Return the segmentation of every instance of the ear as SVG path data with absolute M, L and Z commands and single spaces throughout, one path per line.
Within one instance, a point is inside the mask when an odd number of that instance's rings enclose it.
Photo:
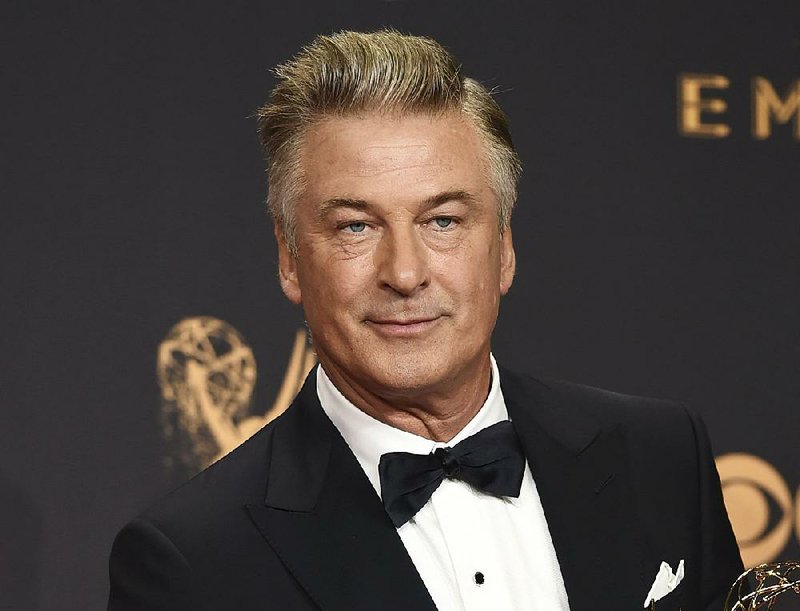
M 510 225 L 504 228 L 501 238 L 500 251 L 500 291 L 501 295 L 506 295 L 512 285 L 515 272 L 516 262 Z
M 289 300 L 297 306 L 302 302 L 302 298 L 297 271 L 297 262 L 296 258 L 290 251 L 285 238 L 282 228 L 276 225 L 274 232 L 278 246 L 279 266 L 278 274 L 281 287 L 284 293 Z

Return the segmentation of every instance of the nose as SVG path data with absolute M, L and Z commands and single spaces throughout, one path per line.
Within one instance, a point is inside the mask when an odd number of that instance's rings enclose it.
M 375 254 L 378 279 L 382 287 L 386 287 L 403 296 L 411 296 L 430 283 L 428 253 L 424 244 L 413 226 L 395 227 L 385 232 Z

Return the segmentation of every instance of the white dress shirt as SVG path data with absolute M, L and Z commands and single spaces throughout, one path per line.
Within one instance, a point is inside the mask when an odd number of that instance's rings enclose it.
M 499 498 L 480 492 L 460 480 L 444 479 L 425 506 L 412 518 L 398 529 L 399 536 L 438 609 L 442 611 L 514 610 L 568 611 L 569 607 L 562 576 L 540 500 L 530 469 L 526 464 L 519 498 Z M 378 464 L 382 454 L 397 451 L 427 454 L 440 447 L 453 445 L 485 428 L 509 418 L 500 386 L 498 369 L 492 356 L 491 389 L 485 402 L 474 418 L 448 443 L 436 442 L 390 426 L 371 417 L 356 407 L 339 392 L 320 366 L 317 370 L 317 392 L 323 409 L 350 447 L 377 494 L 381 494 Z

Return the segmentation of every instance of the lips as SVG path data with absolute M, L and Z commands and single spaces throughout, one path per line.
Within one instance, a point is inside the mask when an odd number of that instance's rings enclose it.
M 403 318 L 368 319 L 368 321 L 374 324 L 387 325 L 411 325 L 429 322 L 436 320 L 439 316 L 423 316 L 425 317 Z
M 380 333 L 394 337 L 408 337 L 421 334 L 436 326 L 442 318 L 440 314 L 439 316 L 420 316 L 410 317 L 374 318 L 367 319 L 366 322 L 373 328 Z

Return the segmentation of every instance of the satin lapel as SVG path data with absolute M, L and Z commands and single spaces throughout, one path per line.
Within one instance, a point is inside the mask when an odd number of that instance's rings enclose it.
M 603 428 L 577 414 L 569 404 L 562 405 L 544 386 L 532 393 L 524 391 L 514 375 L 502 372 L 503 390 L 510 416 L 521 439 L 543 507 L 560 566 L 572 611 L 641 608 L 647 589 L 643 584 L 641 547 L 638 536 L 639 528 L 631 500 L 625 431 L 620 427 Z
M 293 405 L 275 425 L 265 504 L 246 506 L 256 526 L 289 570 L 320 608 L 325 610 L 410 609 L 435 609 L 431 599 L 377 495 L 346 444 L 320 407 L 316 393 L 315 376 L 312 372 Z

